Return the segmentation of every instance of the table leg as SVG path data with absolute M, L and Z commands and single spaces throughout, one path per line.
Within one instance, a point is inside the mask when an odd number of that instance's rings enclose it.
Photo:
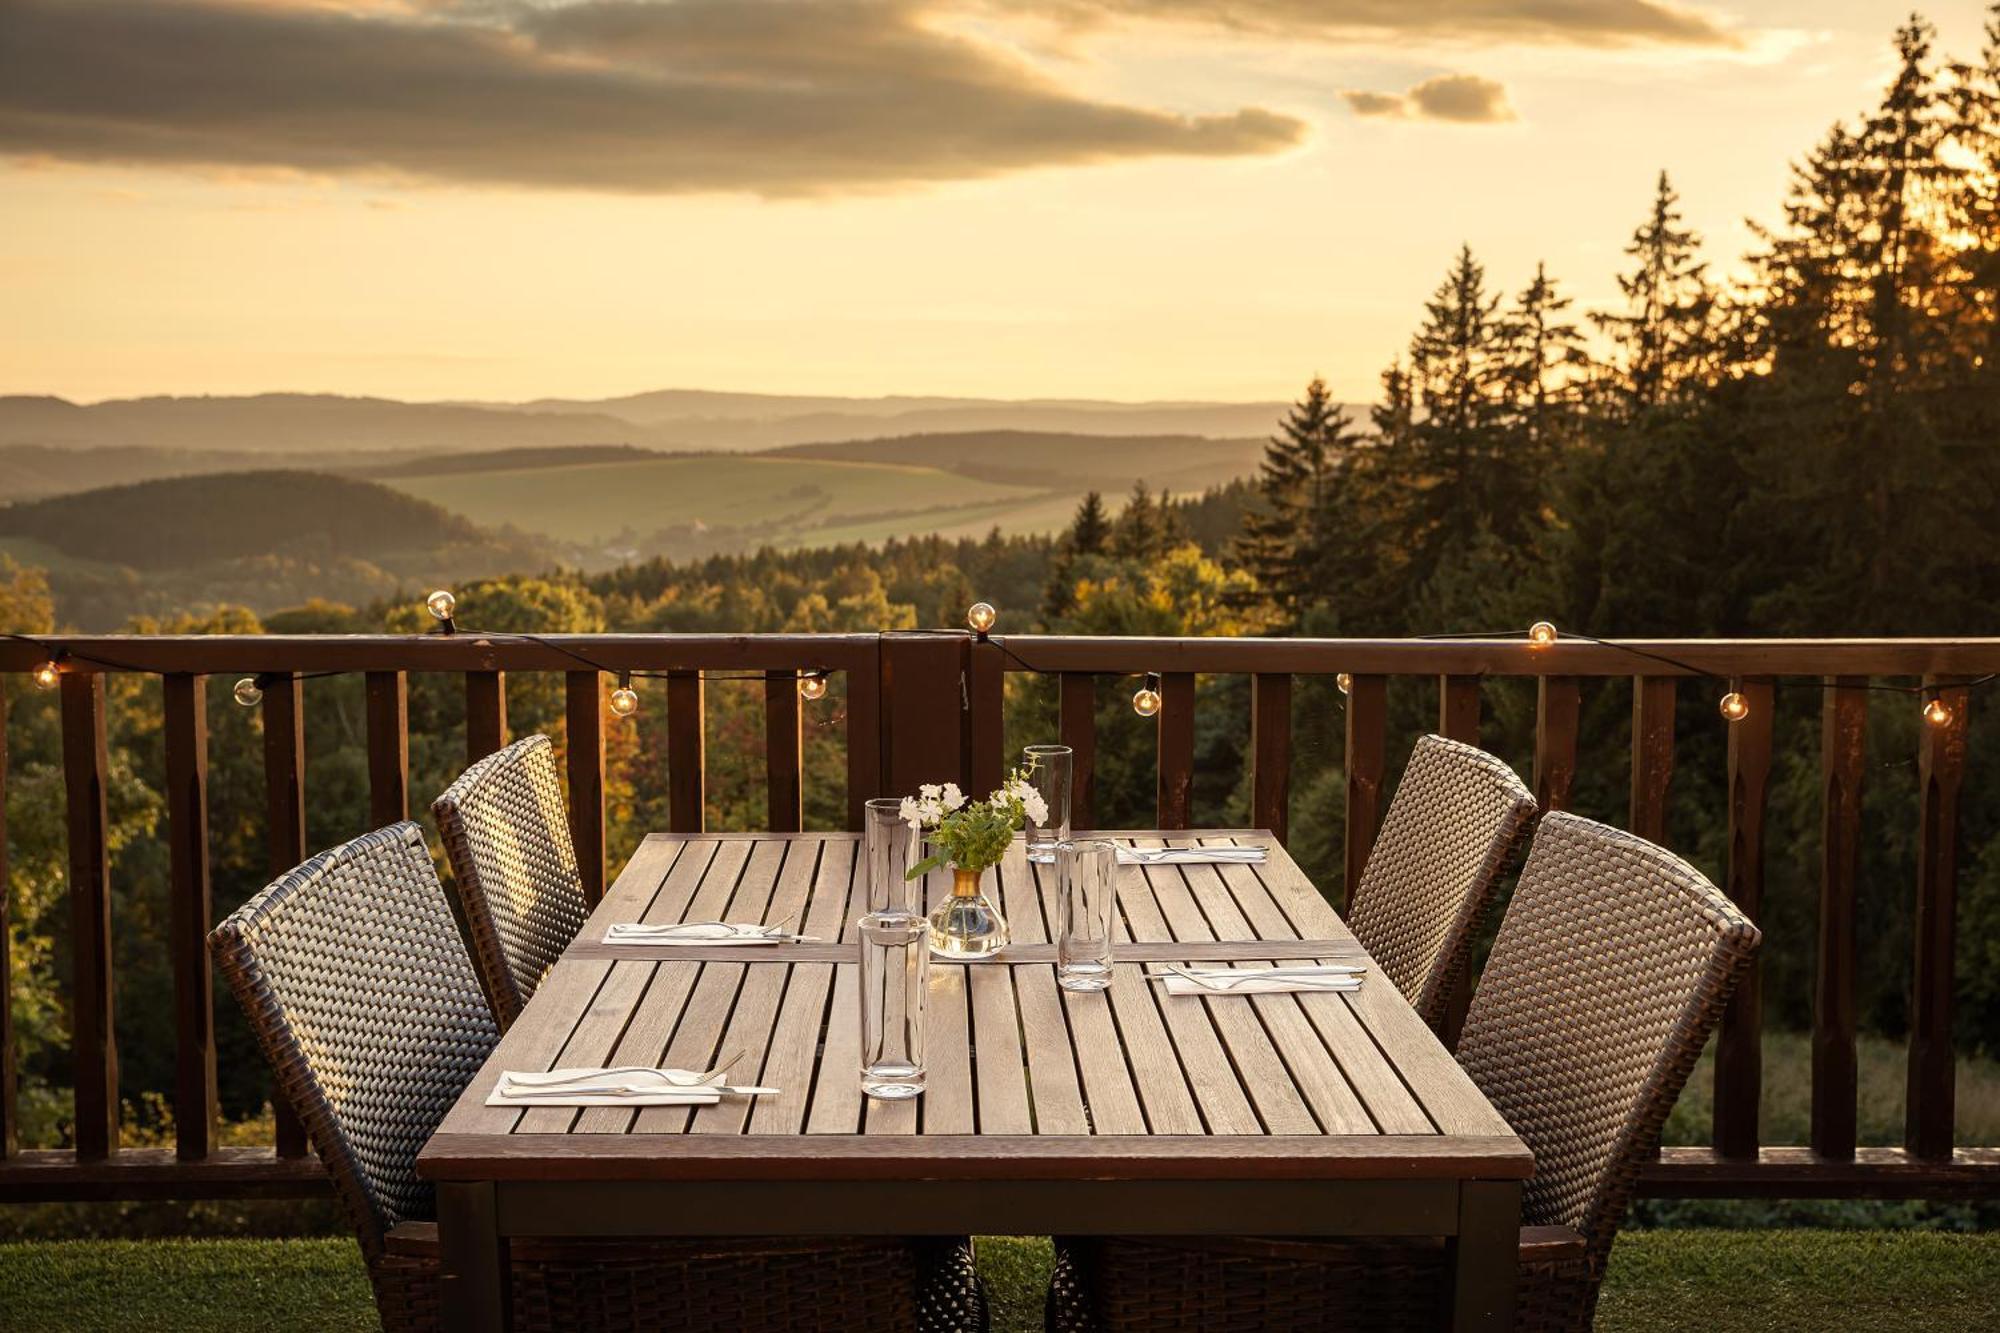
M 1460 1188 L 1457 1231 L 1448 1248 L 1453 1284 L 1452 1330 L 1456 1333 L 1502 1333 L 1513 1328 L 1515 1295 L 1518 1272 L 1520 1189 L 1519 1182 L 1465 1181 Z
M 446 1182 L 436 1187 L 442 1273 L 441 1292 L 445 1326 L 452 1333 L 505 1333 L 510 1324 L 507 1243 L 498 1232 L 495 1187 L 490 1183 Z

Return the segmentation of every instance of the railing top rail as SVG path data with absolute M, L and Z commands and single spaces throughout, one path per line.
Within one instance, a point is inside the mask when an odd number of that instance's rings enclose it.
M 1542 646 L 1517 639 L 1354 639 L 994 635 L 1010 671 L 1109 673 L 1163 672 L 1513 676 L 1822 676 L 1976 675 L 2000 671 L 2000 638 L 1740 639 L 1630 639 L 1608 644 L 1573 638 Z M 545 634 L 531 638 L 463 631 L 453 635 L 50 635 L 0 641 L 0 671 L 30 671 L 55 651 L 68 653 L 74 670 L 179 673 L 358 671 L 563 671 L 583 668 L 579 656 L 608 670 L 864 670 L 872 668 L 883 634 Z

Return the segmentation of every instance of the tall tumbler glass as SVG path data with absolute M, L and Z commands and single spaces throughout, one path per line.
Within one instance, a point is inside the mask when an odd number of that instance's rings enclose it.
M 923 879 L 907 880 L 908 867 L 921 857 L 918 833 L 901 817 L 899 798 L 876 798 L 866 801 L 863 837 L 863 867 L 867 913 L 901 912 L 922 913 Z
M 861 1089 L 867 1096 L 888 1101 L 915 1098 L 924 1091 L 925 996 L 929 967 L 928 921 L 923 916 L 906 912 L 868 913 L 857 922 L 860 944 Z
M 1025 827 L 1027 859 L 1031 862 L 1049 864 L 1054 862 L 1056 845 L 1070 837 L 1070 807 L 1073 755 L 1072 747 L 1056 744 L 1027 746 L 1022 753 L 1027 780 L 1041 795 L 1047 807 L 1047 819 L 1039 822 L 1029 819 Z
M 1100 839 L 1064 840 L 1054 849 L 1058 908 L 1058 984 L 1071 991 L 1099 991 L 1108 988 L 1112 978 L 1113 952 L 1112 940 L 1117 872 L 1116 843 Z

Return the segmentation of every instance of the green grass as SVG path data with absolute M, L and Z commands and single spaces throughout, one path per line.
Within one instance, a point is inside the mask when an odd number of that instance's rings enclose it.
M 1878 1333 L 1928 1333 L 1993 1326 L 2000 1303 L 2000 1236 L 1903 1231 L 1632 1231 L 1621 1238 L 1611 1264 L 1597 1326 L 1606 1333 L 1699 1327 L 1710 1333 L 1846 1328 Z M 344 1239 L 24 1242 L 0 1245 L 0 1326 L 52 1330 L 234 1330 L 239 1328 L 336 1330 L 374 1327 L 373 1307 L 357 1248 Z M 1038 1330 L 1050 1251 L 1043 1240 L 1002 1238 L 980 1241 L 979 1260 L 994 1295 L 996 1333 Z
M 1013 510 L 1044 498 L 1041 489 L 950 475 L 938 469 L 876 463 L 729 455 L 705 455 L 425 476 L 386 477 L 383 484 L 430 499 L 487 527 L 505 524 L 577 544 L 607 542 L 624 533 L 641 540 L 664 529 L 700 523 L 711 529 L 748 529 L 781 546 L 932 529 L 964 521 L 968 511 L 982 511 L 1011 530 Z

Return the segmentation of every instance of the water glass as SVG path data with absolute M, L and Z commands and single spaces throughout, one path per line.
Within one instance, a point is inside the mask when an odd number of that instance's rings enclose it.
M 877 798 L 866 801 L 863 837 L 863 870 L 867 913 L 895 912 L 920 913 L 923 879 L 912 881 L 907 878 L 908 867 L 920 858 L 918 833 L 901 817 L 899 798 Z
M 1068 745 L 1051 744 L 1027 746 L 1022 755 L 1027 780 L 1046 802 L 1048 818 L 1044 822 L 1026 821 L 1026 858 L 1031 862 L 1047 864 L 1054 862 L 1056 845 L 1070 836 L 1070 801 L 1072 778 L 1073 751 Z
M 1107 989 L 1112 977 L 1112 939 L 1117 871 L 1117 847 L 1113 842 L 1100 839 L 1064 840 L 1054 849 L 1058 911 L 1058 984 L 1071 991 L 1097 991 Z
M 916 1097 L 924 1091 L 925 996 L 929 969 L 928 922 L 923 916 L 906 912 L 867 913 L 857 924 L 860 942 L 861 1089 L 867 1096 L 884 1100 L 902 1100 Z

